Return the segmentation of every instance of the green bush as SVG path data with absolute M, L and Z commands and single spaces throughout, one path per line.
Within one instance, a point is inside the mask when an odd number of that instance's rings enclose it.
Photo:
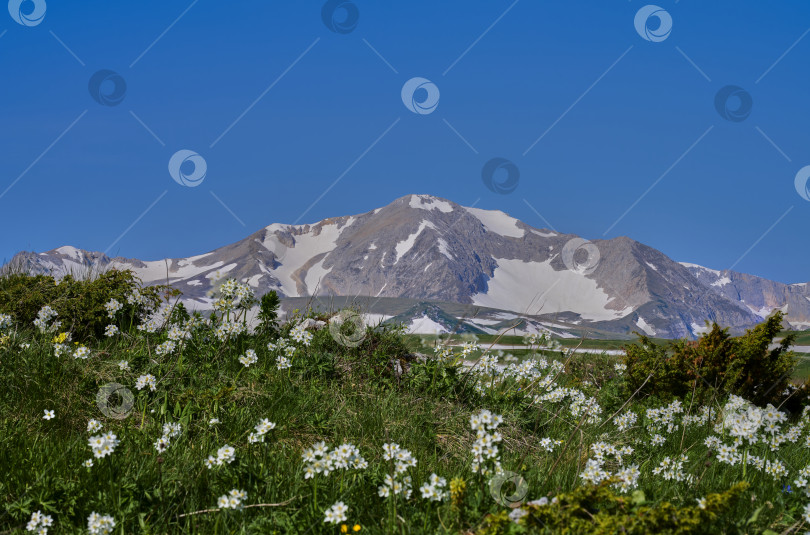
M 781 402 L 796 364 L 795 354 L 788 350 L 796 335 L 788 334 L 776 348 L 768 349 L 782 328 L 783 313 L 779 311 L 740 337 L 730 337 L 727 328 L 722 329 L 716 324 L 696 341 L 682 340 L 670 343 L 668 347 L 655 345 L 645 336 L 640 336 L 640 343 L 626 348 L 627 381 L 625 394 L 629 395 L 639 390 L 639 395 L 644 396 L 654 393 L 664 398 L 683 397 L 694 390 L 697 398 L 703 400 L 735 394 L 758 405 Z
M 41 308 L 48 305 L 58 313 L 56 320 L 61 322 L 60 331 L 71 332 L 74 340 L 83 341 L 93 338 L 101 339 L 108 324 L 115 323 L 124 328 L 137 325 L 141 314 L 146 309 L 157 307 L 161 300 L 161 292 L 167 288 L 163 286 L 142 287 L 139 279 L 129 270 L 111 270 L 98 275 L 94 280 L 76 280 L 69 274 L 58 280 L 45 275 L 12 274 L 0 277 L 0 313 L 10 314 L 19 325 L 31 326 Z M 116 321 L 109 318 L 104 305 L 113 298 L 121 303 L 122 308 L 116 315 Z M 127 303 L 127 299 L 137 288 L 144 300 L 134 304 Z

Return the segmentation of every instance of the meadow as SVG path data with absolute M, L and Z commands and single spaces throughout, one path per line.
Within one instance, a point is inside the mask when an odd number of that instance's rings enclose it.
M 0 279 L 0 533 L 368 533 L 372 534 L 663 533 L 803 533 L 810 525 L 810 411 L 807 385 L 793 375 L 799 361 L 788 351 L 759 351 L 777 333 L 776 321 L 744 338 L 709 335 L 704 345 L 685 344 L 680 349 L 640 338 L 622 355 L 579 354 L 544 333 L 507 341 L 528 346 L 515 361 L 485 348 L 492 340 L 409 337 L 400 326 L 363 325 L 356 311 L 297 311 L 279 322 L 275 294 L 256 299 L 250 288 L 233 280 L 219 281 L 212 315 L 189 314 L 169 287 L 142 288 L 128 273 L 110 273 L 89 282 L 14 275 Z M 670 356 L 710 348 L 716 357 L 724 346 L 751 357 L 718 375 L 710 376 L 709 364 L 686 383 Z M 793 368 L 769 384 L 751 384 L 750 377 L 768 377 L 757 365 L 776 362 Z M 246 324 L 247 310 L 260 307 L 257 325 Z

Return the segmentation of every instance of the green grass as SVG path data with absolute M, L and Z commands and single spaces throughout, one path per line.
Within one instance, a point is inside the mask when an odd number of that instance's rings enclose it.
M 51 336 L 21 326 L 0 344 L 0 532 L 22 533 L 33 510 L 54 516 L 53 533 L 86 533 L 87 517 L 92 511 L 113 516 L 117 533 L 339 533 L 339 527 L 324 523 L 324 510 L 339 500 L 349 506 L 347 525 L 360 524 L 362 533 L 466 533 L 479 531 L 487 517 L 508 509 L 493 498 L 488 478 L 471 471 L 471 449 L 476 437 L 469 423 L 470 416 L 485 408 L 502 415 L 500 457 L 503 467 L 525 479 L 529 489 L 524 501 L 570 492 L 583 486 L 581 475 L 593 443 L 601 441 L 634 448 L 628 462 L 639 466 L 642 474 L 638 485 L 653 508 L 665 502 L 694 509 L 696 500 L 745 480 L 750 484 L 743 502 L 717 514 L 722 529 L 732 534 L 760 505 L 765 505 L 744 532 L 782 531 L 797 524 L 807 497 L 782 490 L 809 461 L 805 427 L 799 442 L 783 444 L 776 454 L 756 445 L 750 451 L 787 464 L 789 478 L 773 478 L 751 467 L 730 466 L 716 461 L 702 441 L 714 432 L 706 425 L 683 426 L 667 435 L 664 446 L 652 446 L 643 410 L 664 404 L 654 399 L 623 399 L 619 394 L 622 378 L 612 369 L 618 358 L 605 355 L 548 356 L 565 368 L 554 380 L 560 386 L 576 388 L 599 403 L 603 413 L 592 422 L 572 412 L 569 401 L 531 403 L 531 395 L 544 393 L 535 381 L 482 379 L 484 396 L 472 388 L 476 378 L 457 366 L 412 362 L 406 355 L 416 340 L 391 330 L 369 332 L 357 349 L 338 344 L 327 329 L 315 332 L 310 346 L 299 345 L 290 370 L 279 370 L 263 336 L 245 336 L 219 343 L 208 330 L 198 331 L 183 349 L 160 358 L 154 351 L 166 334 L 144 334 L 136 330 L 91 344 L 92 356 L 86 360 L 54 356 Z M 369 468 L 304 479 L 303 451 L 322 439 L 333 448 L 347 441 L 358 447 Z M 383 459 L 382 445 L 392 441 L 411 451 L 418 463 L 407 471 L 414 481 L 412 498 L 382 499 L 377 490 L 392 465 Z M 133 410 L 123 420 L 104 416 L 95 402 L 100 386 L 116 381 L 134 392 Z M 436 503 L 421 499 L 419 488 L 432 474 L 466 481 L 466 491 L 455 500 Z M 113 453 L 86 469 L 82 463 L 92 457 L 87 429 L 89 419 L 97 419 L 121 441 Z M 683 468 L 696 479 L 692 485 L 667 481 L 651 472 L 663 459 L 685 453 L 690 457 Z M 235 488 L 247 491 L 246 509 L 213 511 L 218 498 Z M 183 433 L 160 455 L 153 445 L 167 422 L 181 423 Z M 208 469 L 203 462 L 226 443 L 237 449 L 234 463 Z M 277 424 L 262 443 L 249 444 L 248 435 L 263 417 Z M 635 411 L 639 423 L 619 432 L 610 415 Z M 157 377 L 156 391 L 134 389 L 135 382 L 142 373 Z M 246 368 L 237 360 L 248 348 L 257 351 L 259 361 Z M 539 446 L 543 437 L 563 441 L 550 453 Z M 393 356 L 406 371 L 399 377 L 390 363 Z M 132 371 L 120 371 L 117 362 L 127 359 Z M 41 418 L 46 409 L 56 410 L 54 420 Z M 608 341 L 592 341 L 600 348 L 613 348 Z M 604 466 L 613 472 L 620 468 L 614 460 Z

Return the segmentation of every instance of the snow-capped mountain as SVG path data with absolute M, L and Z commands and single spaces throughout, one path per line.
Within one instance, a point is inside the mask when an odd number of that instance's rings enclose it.
M 273 289 L 286 298 L 309 296 L 361 296 L 428 301 L 435 303 L 456 303 L 483 310 L 509 311 L 524 317 L 616 333 L 637 331 L 660 337 L 693 337 L 702 330 L 706 319 L 738 331 L 758 323 L 774 309 L 781 308 L 796 327 L 810 325 L 810 305 L 804 284 L 787 285 L 733 272 L 717 272 L 696 265 L 676 263 L 661 252 L 625 237 L 587 242 L 574 235 L 534 228 L 500 211 L 464 207 L 447 200 L 427 195 L 406 195 L 381 208 L 363 214 L 330 218 L 311 225 L 272 224 L 235 243 L 195 257 L 149 261 L 111 257 L 66 246 L 43 253 L 21 252 L 11 262 L 30 271 L 57 274 L 85 270 L 86 266 L 130 268 L 147 284 L 170 283 L 182 291 L 187 305 L 199 309 L 209 308 L 211 283 L 221 277 L 233 277 L 254 287 L 259 295 Z M 441 314 L 431 308 L 425 316 L 435 323 Z

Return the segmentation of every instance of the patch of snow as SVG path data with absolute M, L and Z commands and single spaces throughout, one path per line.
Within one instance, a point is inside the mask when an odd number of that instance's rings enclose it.
M 430 319 L 427 315 L 423 314 L 421 318 L 414 318 L 407 328 L 408 332 L 416 334 L 443 334 L 449 332 L 444 326 Z
M 644 262 L 652 269 L 657 272 L 659 268 L 649 262 Z
M 198 280 L 191 280 L 186 282 L 186 284 L 190 286 L 201 286 L 202 284 L 202 282 Z
M 558 235 L 558 234 L 552 231 L 548 232 L 544 232 L 532 229 L 531 232 L 539 236 L 544 237 L 553 237 Z
M 415 244 L 417 238 L 426 228 L 437 229 L 430 221 L 423 220 L 416 231 L 403 240 L 396 244 L 395 249 L 395 258 L 393 264 L 397 263 L 399 259 L 403 257 Z
M 479 220 L 488 231 L 507 237 L 521 238 L 525 235 L 525 231 L 517 226 L 518 220 L 499 210 L 485 210 L 476 208 L 464 207 L 468 212 Z
M 712 328 L 705 325 L 701 326 L 696 323 L 691 323 L 690 328 L 693 334 L 698 335 L 703 334 L 710 331 L 711 329 Z
M 445 213 L 453 212 L 453 209 L 449 202 L 432 197 L 428 195 L 411 195 L 409 205 L 411 208 L 415 208 L 427 210 L 433 210 L 435 209 Z
M 725 285 L 731 283 L 731 279 L 727 276 L 723 276 L 723 277 L 712 283 L 711 286 L 716 287 L 720 287 Z
M 617 319 L 632 312 L 632 307 L 619 310 L 608 308 L 611 298 L 603 289 L 599 288 L 596 281 L 570 270 L 556 271 L 550 264 L 550 260 L 543 262 L 527 262 L 517 259 L 496 259 L 498 264 L 492 277 L 488 282 L 488 292 L 472 295 L 473 304 L 481 306 L 519 311 L 533 315 L 541 310 L 543 314 L 568 311 L 579 313 L 583 319 L 596 321 Z
M 722 273 L 718 270 L 711 269 L 706 267 L 695 264 L 683 262 L 680 262 L 681 265 L 688 268 L 693 268 L 713 273 L 718 276 Z
M 320 285 L 320 280 L 332 270 L 323 268 L 323 263 L 326 257 L 324 257 L 319 261 L 308 269 L 304 281 L 307 292 L 311 294 L 317 290 L 315 289 L 322 290 L 322 285 Z
M 454 258 L 450 252 L 447 243 L 444 239 L 440 238 L 438 240 L 438 244 L 440 252 L 445 256 L 450 259 L 453 260 Z
M 648 324 L 640 315 L 635 324 L 647 334 L 651 336 L 655 336 L 656 332 L 653 326 Z
M 389 315 L 372 313 L 362 313 L 364 323 L 368 326 L 375 326 L 393 317 L 394 316 Z

